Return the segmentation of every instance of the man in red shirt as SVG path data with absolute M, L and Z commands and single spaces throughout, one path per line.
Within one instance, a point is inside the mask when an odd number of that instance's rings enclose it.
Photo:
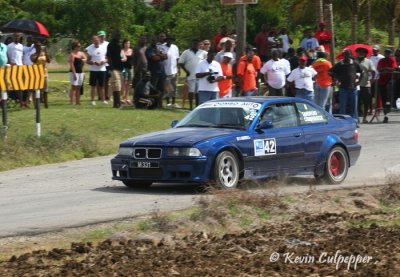
M 330 31 L 326 30 L 325 29 L 326 25 L 325 22 L 320 22 L 319 25 L 319 32 L 318 30 L 315 34 L 315 37 L 318 41 L 319 45 L 320 45 L 324 46 L 325 52 L 330 53 L 330 46 L 332 38 L 332 35 Z
M 257 49 L 257 52 L 263 62 L 266 62 L 268 59 L 268 54 L 267 50 L 268 46 L 268 33 L 266 24 L 262 24 L 261 27 L 261 31 L 258 33 L 257 34 L 254 40 L 255 45 Z
M 217 34 L 213 36 L 214 47 L 217 53 L 223 49 L 219 46 L 218 47 L 220 40 L 224 37 L 228 37 L 228 33 L 227 28 L 224 24 L 222 27 L 221 25 L 220 33 Z
M 388 117 L 385 115 L 390 111 L 391 103 L 391 93 L 393 92 L 393 88 L 392 84 L 394 75 L 393 72 L 397 67 L 397 63 L 395 59 L 392 55 L 392 50 L 387 48 L 384 52 L 384 58 L 380 59 L 377 66 L 377 69 L 379 73 L 378 86 L 379 93 L 380 93 L 383 105 L 383 109 L 385 117 L 384 118 L 383 123 L 388 123 Z

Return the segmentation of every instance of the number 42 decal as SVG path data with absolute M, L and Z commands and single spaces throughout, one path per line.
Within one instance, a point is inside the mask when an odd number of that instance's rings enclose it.
M 269 139 L 264 139 L 254 140 L 254 146 L 255 156 L 271 155 L 275 155 L 276 153 L 276 142 L 275 138 L 267 138 Z

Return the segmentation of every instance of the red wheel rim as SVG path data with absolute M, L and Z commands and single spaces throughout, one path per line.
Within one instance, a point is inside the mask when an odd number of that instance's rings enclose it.
M 330 171 L 333 176 L 337 176 L 341 173 L 340 171 L 341 163 L 339 155 L 337 153 L 333 153 L 330 159 Z

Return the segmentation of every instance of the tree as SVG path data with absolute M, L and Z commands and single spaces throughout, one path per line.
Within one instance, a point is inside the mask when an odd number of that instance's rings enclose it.
M 0 13 L 0 24 L 3 24 L 10 20 L 15 18 L 22 17 L 23 13 L 23 12 L 19 7 L 20 1 L 4 0 L 0 0 L 0 8 L 1 6 Z
M 120 29 L 123 36 L 129 36 L 129 27 L 134 24 L 133 2 L 129 0 L 92 0 L 88 1 L 74 0 L 70 0 L 65 2 L 66 24 L 66 32 L 83 41 L 89 41 L 92 35 L 96 34 L 100 30 L 105 30 L 108 34 L 114 29 Z

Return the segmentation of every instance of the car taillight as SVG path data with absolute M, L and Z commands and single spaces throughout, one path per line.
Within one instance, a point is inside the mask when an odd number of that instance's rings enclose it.
M 359 138 L 358 130 L 355 130 L 354 135 L 354 139 L 357 143 Z

